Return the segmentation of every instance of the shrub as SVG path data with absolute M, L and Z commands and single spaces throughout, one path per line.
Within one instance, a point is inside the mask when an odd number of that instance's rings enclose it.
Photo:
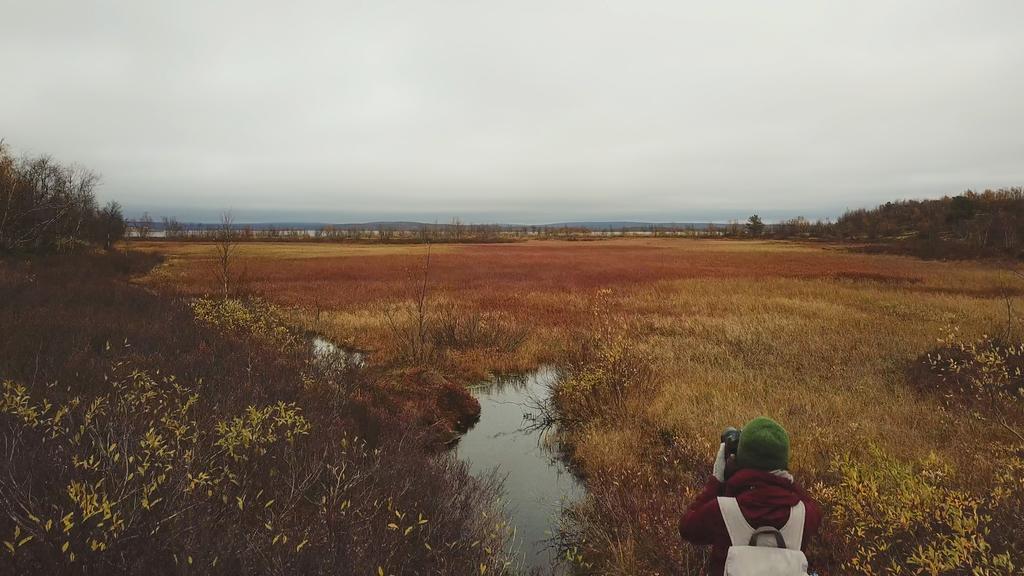
M 529 339 L 530 330 L 507 313 L 484 313 L 463 311 L 451 303 L 437 300 L 425 301 L 421 303 L 388 306 L 383 313 L 390 330 L 390 337 L 380 355 L 398 367 L 431 367 L 463 383 L 467 375 L 474 379 L 486 378 L 486 371 L 480 373 L 480 356 L 486 357 L 489 366 L 500 365 L 501 359 L 510 360 Z
M 570 426 L 591 421 L 628 416 L 627 405 L 629 401 L 650 398 L 656 391 L 653 364 L 655 360 L 638 348 L 628 329 L 628 325 L 608 313 L 607 300 L 610 296 L 610 290 L 600 290 L 592 306 L 593 325 L 575 334 L 572 340 L 576 347 L 569 354 L 553 397 L 560 412 L 560 424 Z
M 693 463 L 691 452 L 697 447 L 684 444 L 677 446 L 673 437 L 671 446 L 637 446 L 643 453 L 636 462 L 614 470 L 604 470 L 587 478 L 587 493 L 583 500 L 564 511 L 560 528 L 559 543 L 567 560 L 579 574 L 697 574 L 703 571 L 709 551 L 706 547 L 694 547 L 683 543 L 678 534 L 678 523 L 687 503 L 698 495 L 700 483 L 696 480 L 711 472 L 706 465 Z
M 303 340 L 291 331 L 282 319 L 282 314 L 277 307 L 260 299 L 241 300 L 237 299 L 223 299 L 203 297 L 192 300 L 190 305 L 195 316 L 199 321 L 224 331 L 242 334 L 264 340 L 281 347 L 289 347 L 301 344 Z
M 954 486 L 953 471 L 934 454 L 915 465 L 904 464 L 874 448 L 870 461 L 858 462 L 848 457 L 839 457 L 831 470 L 838 480 L 832 485 L 818 485 L 816 492 L 827 508 L 826 543 L 842 561 L 841 573 L 876 574 L 983 574 L 987 575 L 1014 574 L 1019 567 L 1014 563 L 1013 534 L 1017 529 L 1002 522 L 1007 507 L 1016 507 L 1018 519 L 1021 508 L 1019 473 L 1022 463 L 1019 456 L 1012 456 L 992 493 L 980 496 Z
M 629 460 L 614 468 L 596 470 L 587 463 L 587 496 L 563 513 L 559 544 L 566 558 L 580 574 L 659 574 L 678 573 L 682 567 L 697 573 L 704 557 L 684 546 L 678 535 L 677 524 L 686 500 L 677 490 L 665 488 L 694 485 L 693 477 L 682 464 L 685 450 L 677 446 L 672 433 L 662 435 L 636 421 L 637 407 L 657 393 L 652 357 L 637 347 L 629 325 L 609 312 L 610 290 L 599 290 L 591 303 L 590 322 L 575 333 L 552 394 L 557 410 L 545 411 L 548 417 L 568 439 L 568 445 L 575 445 L 575 439 L 601 427 L 612 427 L 626 431 L 638 439 L 631 449 Z M 664 445 L 651 441 L 659 437 L 668 438 Z M 582 463 L 578 454 L 573 454 L 577 464 Z
M 193 307 L 125 283 L 120 255 L 83 254 L 0 264 L 0 409 L 0 573 L 205 574 L 332 574 L 342 570 L 357 574 L 503 574 L 514 571 L 504 548 L 510 531 L 499 503 L 500 482 L 493 477 L 477 479 L 452 454 L 437 454 L 427 434 L 400 412 L 375 411 L 375 440 L 368 442 L 347 391 L 379 388 L 374 381 L 335 382 L 351 373 L 319 365 L 298 336 L 282 331 L 274 310 L 255 303 L 200 303 Z
M 497 313 L 465 312 L 451 303 L 438 306 L 434 321 L 429 327 L 429 337 L 435 349 L 442 350 L 466 350 L 474 348 L 483 348 L 500 353 L 513 353 L 523 345 L 529 336 L 529 330 L 505 314 Z
M 974 409 L 974 415 L 982 420 L 991 419 L 1015 435 L 1018 440 L 1024 442 L 1024 436 L 1017 427 L 1024 409 L 1024 343 L 1011 344 L 987 335 L 973 341 L 963 341 L 953 328 L 940 342 L 940 348 L 919 359 L 915 379 L 920 387 L 940 392 L 947 406 L 967 407 Z
M 163 573 L 190 568 L 205 573 L 329 573 L 344 565 L 359 573 L 428 573 L 507 572 L 509 565 L 503 548 L 509 529 L 496 505 L 496 483 L 467 479 L 465 469 L 446 455 L 427 462 L 410 451 L 423 447 L 386 444 L 376 450 L 344 435 L 332 444 L 319 444 L 311 438 L 312 425 L 293 402 L 247 407 L 241 414 L 214 422 L 203 417 L 203 391 L 117 362 L 108 377 L 108 392 L 92 397 L 76 397 L 59 404 L 31 396 L 25 387 L 6 380 L 0 400 L 0 421 L 5 439 L 3 458 L 10 481 L 0 485 L 6 515 L 0 522 L 0 538 L 19 572 L 56 572 L 70 567 L 136 573 Z

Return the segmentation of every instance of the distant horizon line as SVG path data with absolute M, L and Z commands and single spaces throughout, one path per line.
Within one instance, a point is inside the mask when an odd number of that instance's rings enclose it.
M 746 222 L 746 219 L 670 221 L 626 220 L 580 220 L 530 224 L 503 222 L 469 222 L 460 220 L 456 222 L 427 222 L 416 220 L 371 220 L 359 222 L 280 221 L 231 222 L 232 228 L 256 227 L 261 228 L 278 227 L 294 229 L 315 229 L 327 227 L 334 227 L 346 229 L 387 226 L 412 227 L 489 226 L 496 226 L 504 228 L 544 228 L 581 227 L 597 229 L 613 228 L 662 227 L 705 227 L 715 225 L 727 225 Z M 200 226 L 206 228 L 214 228 L 223 225 L 218 221 L 180 220 L 169 216 L 178 224 L 184 226 Z M 799 217 L 777 220 L 762 220 L 766 225 L 778 224 L 804 217 Z M 809 222 L 823 222 L 836 220 L 831 218 L 803 218 Z M 164 228 L 165 224 L 162 219 L 153 219 L 152 223 L 155 228 Z M 142 222 L 141 218 L 126 218 L 127 223 L 135 224 Z
M 869 210 L 893 202 L 929 201 L 960 196 L 970 192 L 1017 189 L 1014 185 L 994 187 L 969 187 L 956 191 L 914 196 L 894 194 L 887 199 L 882 198 L 868 199 L 843 205 L 826 203 L 801 209 L 790 206 L 764 208 L 711 208 L 705 207 L 689 210 L 697 213 L 696 217 L 671 220 L 662 219 L 646 210 L 627 216 L 596 214 L 590 217 L 565 217 L 552 221 L 542 222 L 533 211 L 510 210 L 507 219 L 498 213 L 475 209 L 464 210 L 461 214 L 414 210 L 403 215 L 374 210 L 340 211 L 329 209 L 320 210 L 308 209 L 276 209 L 263 206 L 226 206 L 221 209 L 193 206 L 173 206 L 132 202 L 119 202 L 129 221 L 138 221 L 145 213 L 156 221 L 165 218 L 173 218 L 182 224 L 203 226 L 219 223 L 222 213 L 233 213 L 235 224 L 255 226 L 361 226 L 387 224 L 414 224 L 420 226 L 450 224 L 455 220 L 464 225 L 496 225 L 508 227 L 546 227 L 579 224 L 590 224 L 644 226 L 656 225 L 727 224 L 746 221 L 751 215 L 759 215 L 765 224 L 776 224 L 802 217 L 811 222 L 836 221 L 848 212 L 865 209 Z

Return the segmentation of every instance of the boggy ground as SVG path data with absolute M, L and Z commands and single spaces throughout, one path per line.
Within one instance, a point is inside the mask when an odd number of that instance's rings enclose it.
M 1005 477 L 1020 461 L 1019 441 L 1006 428 L 951 405 L 941 393 L 908 381 L 908 374 L 954 329 L 967 342 L 998 329 L 1013 338 L 1020 330 L 1008 318 L 1024 283 L 998 264 L 930 261 L 850 252 L 836 246 L 788 243 L 636 239 L 589 242 L 536 241 L 509 245 L 434 246 L 426 247 L 243 244 L 237 266 L 240 287 L 292 310 L 291 321 L 371 352 L 375 362 L 424 360 L 454 380 L 470 381 L 492 372 L 519 370 L 554 362 L 567 372 L 555 396 L 575 463 L 586 477 L 590 497 L 566 517 L 565 543 L 580 570 L 615 573 L 696 573 L 702 555 L 677 541 L 674 523 L 685 502 L 706 476 L 720 429 L 763 413 L 780 420 L 792 434 L 794 471 L 826 505 L 830 518 L 811 561 L 821 573 L 957 573 L 965 566 L 985 566 L 992 573 L 1013 573 L 1015 531 L 1003 529 L 1020 517 L 1020 501 L 991 500 L 991 496 L 1024 489 L 1017 474 Z M 210 268 L 211 246 L 154 242 L 134 245 L 132 249 L 164 253 L 168 262 L 141 282 L 194 295 L 216 291 Z M 417 308 L 425 271 L 428 284 L 423 307 Z M 989 513 L 992 509 L 1011 510 L 1009 516 Z
M 492 478 L 475 479 L 453 455 L 432 450 L 433 432 L 412 422 L 432 409 L 415 410 L 418 395 L 399 396 L 381 389 L 391 381 L 312 355 L 306 336 L 285 326 L 271 305 L 212 299 L 184 301 L 129 284 L 157 261 L 135 252 L 0 259 L 0 543 L 0 574 L 338 574 L 518 574 L 502 550 L 510 534 L 500 510 L 498 482 Z

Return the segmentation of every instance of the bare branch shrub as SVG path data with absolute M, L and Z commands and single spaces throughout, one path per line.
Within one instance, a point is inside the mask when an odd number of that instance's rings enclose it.
M 215 262 L 217 279 L 221 289 L 222 298 L 226 300 L 232 295 L 235 254 L 238 246 L 233 228 L 233 219 L 231 211 L 222 213 L 216 236 L 216 255 Z

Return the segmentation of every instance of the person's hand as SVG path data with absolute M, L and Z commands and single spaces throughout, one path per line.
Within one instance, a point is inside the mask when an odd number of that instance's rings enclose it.
M 726 447 L 724 442 L 720 444 L 720 445 L 713 467 L 713 476 L 720 482 L 725 482 L 726 464 L 726 455 L 725 457 Z
M 737 463 L 737 459 L 735 454 L 731 454 L 726 460 L 725 469 L 725 478 L 730 478 L 739 468 Z

